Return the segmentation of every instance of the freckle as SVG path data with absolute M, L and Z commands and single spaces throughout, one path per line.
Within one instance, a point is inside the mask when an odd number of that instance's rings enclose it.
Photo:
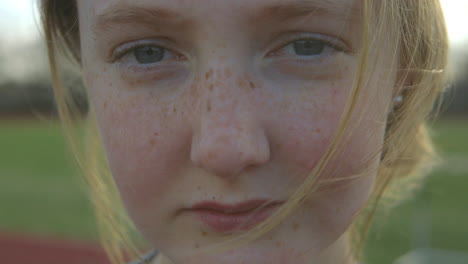
M 211 112 L 211 103 L 209 99 L 207 102 L 207 112 Z
M 153 146 L 155 146 L 156 142 L 154 139 L 151 139 L 150 141 L 150 145 Z
M 201 190 L 201 186 L 197 186 L 197 190 Z
M 250 88 L 253 90 L 254 88 L 255 90 L 255 86 L 253 82 L 251 81 L 249 81 Z
M 344 70 L 348 71 L 350 69 L 348 68 L 350 67 L 346 66 L 345 65 Z
M 211 92 L 213 90 L 214 86 L 213 82 L 212 84 L 211 82 L 208 86 L 208 88 Z
M 333 86 L 337 85 L 336 84 L 333 80 L 332 85 Z
M 103 104 L 104 109 L 107 109 L 108 104 L 106 103 L 108 102 L 104 102 L 104 106 Z
M 275 245 L 277 248 L 281 247 L 281 242 L 277 241 L 275 244 Z
M 212 200 L 215 200 L 215 196 L 212 196 Z
M 205 73 L 205 79 L 209 79 L 212 75 L 213 74 L 213 70 L 211 69 Z
M 318 134 L 322 133 L 321 132 L 321 129 L 319 128 L 318 128 L 314 131 Z
M 173 112 L 176 113 L 177 113 L 177 111 L 176 107 L 173 107 Z
M 156 137 L 160 136 L 159 135 L 158 131 L 157 133 L 156 131 L 153 135 Z
M 245 81 L 242 79 L 238 79 L 237 84 L 239 85 L 237 86 L 244 87 L 245 87 Z
M 193 246 L 196 248 L 199 248 L 199 245 L 197 243 Z
M 207 233 L 205 231 L 201 231 L 203 232 L 201 233 L 203 237 L 207 236 Z
M 300 225 L 298 223 L 294 223 L 293 226 L 293 230 L 296 231 L 299 229 Z

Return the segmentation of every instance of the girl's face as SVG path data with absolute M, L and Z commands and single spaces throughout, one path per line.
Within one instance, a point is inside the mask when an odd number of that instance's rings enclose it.
M 195 0 L 83 0 L 78 2 L 84 75 L 87 88 L 98 122 L 112 172 L 129 214 L 146 239 L 161 253 L 176 263 L 306 263 L 305 258 L 338 263 L 344 250 L 342 235 L 368 199 L 378 167 L 393 83 L 382 81 L 389 73 L 384 61 L 373 69 L 373 78 L 364 86 L 350 123 L 355 127 L 346 131 L 346 140 L 320 177 L 322 185 L 310 195 L 302 207 L 275 230 L 252 244 L 215 256 L 190 254 L 191 250 L 221 241 L 226 233 L 232 230 L 239 216 L 193 209 L 197 204 L 208 201 L 229 205 L 257 199 L 274 200 L 278 205 L 263 211 L 262 216 L 268 215 L 290 196 L 317 164 L 331 142 L 356 78 L 359 56 L 361 29 L 359 1 L 347 0 Z M 328 253 L 317 255 L 326 248 Z

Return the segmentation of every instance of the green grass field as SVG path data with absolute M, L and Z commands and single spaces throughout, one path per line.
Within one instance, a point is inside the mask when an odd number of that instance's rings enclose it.
M 55 122 L 5 121 L 0 123 L 0 176 L 1 180 L 0 189 L 0 230 L 7 230 L 59 237 L 72 237 L 80 239 L 96 239 L 96 230 L 93 220 L 93 212 L 82 188 L 83 184 L 79 179 L 66 149 L 59 125 Z
M 435 128 L 435 140 L 446 161 L 443 165 L 432 173 L 421 190 L 417 192 L 413 198 L 406 201 L 387 215 L 375 218 L 376 223 L 373 228 L 368 242 L 367 253 L 367 263 L 391 263 L 395 258 L 404 254 L 411 249 L 420 248 L 434 248 L 468 252 L 468 125 L 467 121 L 445 121 L 439 123 Z
M 95 240 L 97 234 L 91 207 L 82 188 L 82 183 L 77 177 L 65 148 L 58 123 L 50 121 L 19 121 L 0 121 L 0 230 L 50 236 L 88 240 Z M 405 202 L 385 217 L 376 217 L 377 224 L 372 229 L 368 245 L 367 263 L 389 264 L 397 257 L 414 248 L 421 247 L 430 247 L 468 252 L 468 122 L 444 121 L 437 124 L 435 131 L 435 138 L 442 151 L 448 158 L 448 163 L 434 172 L 422 190 L 416 194 L 414 198 Z

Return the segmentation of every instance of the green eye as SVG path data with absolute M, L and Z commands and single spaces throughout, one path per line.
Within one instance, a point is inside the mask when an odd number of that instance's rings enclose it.
M 164 57 L 165 53 L 165 49 L 160 47 L 150 46 L 141 46 L 143 47 L 139 47 L 135 48 L 133 52 L 136 60 L 141 64 L 150 64 L 160 62 Z
M 326 45 L 323 41 L 310 39 L 305 39 L 307 40 L 300 40 L 296 41 L 293 43 L 294 49 L 295 54 L 301 56 L 316 56 L 322 54 L 324 50 Z

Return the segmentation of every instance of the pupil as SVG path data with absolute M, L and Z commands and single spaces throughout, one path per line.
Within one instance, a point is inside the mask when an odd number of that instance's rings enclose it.
M 137 61 L 142 64 L 149 64 L 158 62 L 162 60 L 164 56 L 164 50 L 163 48 L 155 47 L 139 47 L 135 49 L 134 54 Z
M 294 43 L 294 49 L 297 55 L 307 56 L 311 56 L 318 55 L 322 53 L 325 47 L 325 46 L 322 41 L 316 40 L 299 40 Z

